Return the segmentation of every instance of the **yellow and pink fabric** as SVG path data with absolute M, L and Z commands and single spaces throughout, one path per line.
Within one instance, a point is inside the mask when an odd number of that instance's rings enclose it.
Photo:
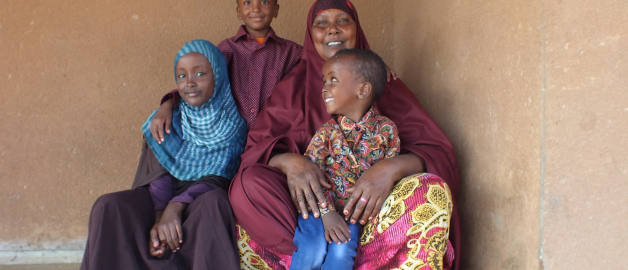
M 354 269 L 363 270 L 386 269 L 418 270 L 437 269 L 452 269 L 454 254 L 452 244 L 448 241 L 449 227 L 453 205 L 451 194 L 447 185 L 437 176 L 425 173 L 404 178 L 396 184 L 377 218 L 364 226 L 361 237 Z M 241 269 L 252 270 L 272 269 L 277 270 L 288 269 L 291 261 L 291 256 L 272 251 L 252 240 L 243 228 L 237 225 L 238 246 L 241 260 Z

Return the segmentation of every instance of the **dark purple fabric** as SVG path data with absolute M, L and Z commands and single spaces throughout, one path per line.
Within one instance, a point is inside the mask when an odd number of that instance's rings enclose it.
M 123 191 L 102 195 L 94 204 L 90 217 L 88 239 L 82 263 L 80 270 L 107 270 L 114 269 L 137 270 L 190 269 L 198 270 L 219 269 L 240 269 L 235 227 L 232 211 L 229 204 L 226 191 L 219 189 L 212 190 L 200 196 L 190 204 L 183 214 L 182 219 L 182 236 L 183 242 L 180 250 L 175 253 L 168 251 L 162 259 L 157 259 L 150 256 L 148 250 L 149 232 L 155 221 L 155 216 L 148 187 L 142 186 L 131 190 Z
M 255 38 L 247 33 L 244 26 L 241 26 L 235 36 L 224 40 L 217 46 L 225 56 L 228 67 L 232 91 L 240 113 L 246 121 L 249 128 L 253 124 L 259 112 L 272 92 L 275 86 L 293 67 L 297 65 L 301 57 L 302 47 L 294 42 L 278 37 L 272 28 L 268 32 L 266 41 L 260 45 Z M 171 98 L 175 105 L 179 98 L 178 91 L 174 90 L 162 98 L 162 103 Z
M 352 5 L 349 1 L 345 0 L 318 0 L 314 6 L 312 13 L 313 17 L 315 17 L 320 13 L 325 10 L 330 9 L 336 9 L 341 10 L 348 14 L 349 15 L 355 20 L 355 18 L 353 14 Z
M 178 202 L 191 203 L 199 196 L 209 191 L 214 190 L 208 185 L 204 184 L 200 183 L 201 184 L 196 184 L 192 186 L 185 191 L 181 194 L 173 198 L 172 198 L 171 202 Z
M 149 183 L 149 189 L 155 211 L 165 209 L 169 202 L 182 202 L 190 204 L 199 196 L 213 189 L 212 187 L 206 184 L 194 184 L 177 196 L 173 196 L 174 192 L 173 181 L 179 181 L 173 179 L 169 174 Z
M 166 175 L 154 181 L 149 184 L 149 191 L 151 196 L 155 211 L 165 209 L 168 203 L 172 200 L 173 196 L 173 189 L 172 178 L 170 175 Z

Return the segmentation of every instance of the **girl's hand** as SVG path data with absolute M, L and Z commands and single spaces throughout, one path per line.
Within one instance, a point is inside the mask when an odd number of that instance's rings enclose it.
M 396 72 L 387 65 L 386 64 L 387 74 L 387 83 L 388 81 L 389 83 L 392 76 L 393 80 L 396 80 L 398 78 Z
M 319 218 L 320 214 L 317 202 L 320 202 L 322 207 L 326 207 L 326 200 L 321 186 L 328 188 L 332 187 L 327 181 L 319 167 L 309 159 L 301 155 L 293 153 L 287 153 L 274 156 L 269 162 L 269 165 L 277 168 L 285 174 L 286 174 L 292 200 L 298 212 L 302 214 L 304 219 L 308 219 L 308 204 L 311 209 L 315 218 Z
M 157 211 L 156 212 L 155 225 L 151 228 L 150 232 L 149 247 L 148 249 L 151 256 L 157 258 L 157 259 L 161 259 L 164 255 L 166 251 L 166 245 L 160 242 L 158 235 L 158 230 L 157 225 L 159 224 L 159 220 L 160 220 L 163 213 L 163 210 L 159 210 Z
M 350 235 L 350 231 L 346 223 L 340 215 L 335 211 L 331 211 L 322 217 L 325 231 L 325 237 L 328 243 L 330 243 L 333 241 L 337 243 L 337 244 L 346 243 L 351 240 Z
M 165 136 L 164 135 L 164 127 L 166 133 L 170 134 L 170 129 L 172 118 L 172 101 L 168 100 L 161 105 L 154 117 L 151 121 L 149 128 L 153 137 L 154 137 L 159 144 L 164 141 Z
M 187 208 L 188 204 L 181 202 L 170 202 L 167 206 L 163 213 L 159 222 L 155 225 L 158 233 L 158 237 L 162 245 L 167 244 L 170 249 L 174 252 L 180 249 L 180 246 L 183 241 L 181 219 L 183 211 Z
M 403 177 L 417 173 L 424 172 L 425 165 L 423 159 L 413 154 L 405 154 L 380 161 L 364 172 L 355 185 L 347 190 L 351 195 L 343 211 L 346 220 L 354 224 L 359 221 L 363 225 L 368 221 L 373 220 L 379 213 L 383 204 L 389 195 L 395 183 Z

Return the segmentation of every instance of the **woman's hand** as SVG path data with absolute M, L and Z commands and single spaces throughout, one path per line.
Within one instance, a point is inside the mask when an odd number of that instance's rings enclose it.
M 319 208 L 317 202 L 320 202 L 322 207 L 326 207 L 326 200 L 321 186 L 328 188 L 332 187 L 327 181 L 319 167 L 309 159 L 301 155 L 293 153 L 286 153 L 274 156 L 269 162 L 269 165 L 275 167 L 286 174 L 292 200 L 299 213 L 302 214 L 304 219 L 308 219 L 308 213 L 307 204 L 310 207 L 315 218 L 320 216 Z
M 396 80 L 398 78 L 396 72 L 387 65 L 386 64 L 387 74 L 387 82 L 390 82 L 392 76 L 393 81 L 394 80 Z
M 355 185 L 347 190 L 351 195 L 343 211 L 346 220 L 354 224 L 359 220 L 360 224 L 365 225 L 368 219 L 370 221 L 376 217 L 379 213 L 383 204 L 389 195 L 396 181 L 406 176 L 426 171 L 423 159 L 414 154 L 405 154 L 380 161 L 364 172 Z
M 153 137 L 154 137 L 159 144 L 164 141 L 165 136 L 164 135 L 164 128 L 166 133 L 170 134 L 170 129 L 172 118 L 172 100 L 168 100 L 162 104 L 155 115 L 151 121 L 149 128 Z
M 162 246 L 168 245 L 173 252 L 177 251 L 183 241 L 181 219 L 183 211 L 187 208 L 188 204 L 181 202 L 170 202 L 165 209 L 159 221 L 155 225 L 158 236 L 158 238 Z M 151 239 L 155 238 L 153 230 L 151 230 Z M 155 241 L 151 240 L 154 246 Z
M 330 243 L 333 241 L 337 243 L 337 244 L 346 243 L 351 240 L 350 235 L 350 231 L 346 223 L 341 216 L 337 212 L 333 210 L 326 214 L 322 217 L 325 233 L 325 237 L 328 243 Z

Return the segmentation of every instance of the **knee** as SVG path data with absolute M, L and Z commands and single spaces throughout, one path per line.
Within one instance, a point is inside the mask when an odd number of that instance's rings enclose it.
M 266 189 L 267 185 L 266 181 L 264 181 L 269 171 L 267 167 L 257 164 L 256 164 L 244 170 L 241 176 L 241 181 L 244 183 L 241 183 L 241 187 L 246 190 L 251 190 Z
M 281 188 L 279 183 L 277 183 L 276 175 L 277 173 L 263 165 L 256 164 L 246 169 L 242 174 L 235 177 L 229 191 L 229 196 L 231 204 L 234 209 L 238 209 L 242 206 L 247 206 L 252 202 L 259 200 L 267 201 L 267 198 L 259 195 L 266 194 L 274 194 Z
M 120 207 L 121 201 L 122 201 L 124 196 L 122 196 L 121 192 L 113 192 L 115 193 L 110 193 L 101 195 L 95 202 L 92 208 L 93 209 L 92 211 L 102 210 L 102 209 L 114 207 Z
M 357 255 L 357 240 L 351 239 L 354 240 L 339 245 L 335 243 L 331 243 L 327 251 L 326 260 L 325 260 L 327 265 L 339 265 L 338 269 L 349 269 L 351 265 L 353 265 L 354 260 Z M 344 266 L 346 267 L 339 267 Z
M 152 201 L 146 188 L 137 188 L 137 189 L 121 191 L 101 195 L 95 202 L 92 208 L 92 213 L 102 213 L 106 211 L 122 212 L 123 211 L 131 211 L 131 208 L 152 208 Z
M 204 205 L 209 206 L 229 206 L 228 208 L 230 209 L 229 201 L 229 197 L 227 193 L 227 191 L 220 189 L 214 189 L 203 194 L 194 201 L 200 199 Z

